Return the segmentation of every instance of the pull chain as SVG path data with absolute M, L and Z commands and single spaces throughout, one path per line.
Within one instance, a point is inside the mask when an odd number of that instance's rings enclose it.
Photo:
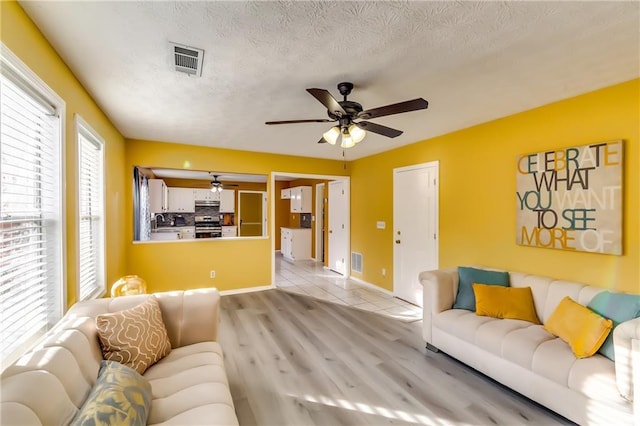
M 345 155 L 345 151 L 344 148 L 342 154 L 344 162 L 343 166 L 343 170 L 346 170 L 347 168 L 346 160 Z

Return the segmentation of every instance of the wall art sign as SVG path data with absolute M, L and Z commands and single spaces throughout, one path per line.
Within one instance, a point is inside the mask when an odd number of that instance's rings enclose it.
M 516 164 L 516 241 L 519 245 L 622 255 L 623 140 L 617 140 L 517 156 Z

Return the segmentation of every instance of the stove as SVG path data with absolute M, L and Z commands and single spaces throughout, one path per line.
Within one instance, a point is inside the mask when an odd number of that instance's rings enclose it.
M 195 238 L 218 238 L 222 236 L 222 230 L 219 216 L 195 216 L 194 220 L 195 228 Z

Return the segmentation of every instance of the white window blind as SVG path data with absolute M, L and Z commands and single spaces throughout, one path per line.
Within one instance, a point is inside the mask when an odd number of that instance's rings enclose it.
M 83 300 L 103 296 L 105 287 L 104 268 L 104 205 L 103 142 L 89 126 L 78 118 L 77 122 L 78 136 L 78 186 L 79 190 L 78 203 L 79 207 L 78 260 L 79 269 L 78 282 L 78 299 Z
M 3 364 L 54 324 L 62 316 L 63 282 L 63 224 L 61 210 L 62 193 L 60 181 L 62 173 L 60 138 L 61 130 L 58 112 L 34 84 L 12 68 L 3 48 L 0 78 L 0 303 L 0 360 Z

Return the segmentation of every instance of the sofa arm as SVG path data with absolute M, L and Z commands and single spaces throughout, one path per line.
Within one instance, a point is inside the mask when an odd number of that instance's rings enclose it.
M 432 343 L 432 316 L 436 314 L 452 308 L 457 288 L 457 269 L 441 269 L 421 272 L 419 275 L 419 281 L 423 287 L 423 337 L 427 343 Z
M 620 394 L 629 401 L 634 401 L 634 390 L 640 393 L 640 353 L 637 352 L 640 350 L 640 318 L 636 318 L 619 324 L 614 330 L 613 338 L 614 344 L 616 383 Z
M 153 295 L 158 301 L 162 311 L 163 318 L 172 347 L 174 348 L 207 341 L 215 341 L 217 337 L 219 314 L 220 296 L 218 290 L 214 288 L 204 288 L 191 290 L 155 293 Z

